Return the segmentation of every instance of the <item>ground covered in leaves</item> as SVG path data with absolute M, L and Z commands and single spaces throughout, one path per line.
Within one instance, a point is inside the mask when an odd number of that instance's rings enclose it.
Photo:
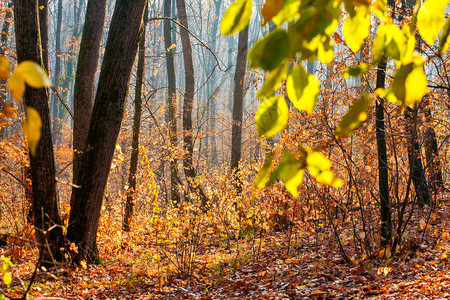
M 346 263 L 329 226 L 310 226 L 298 223 L 292 230 L 271 231 L 226 239 L 211 239 L 209 243 L 200 245 L 194 250 L 176 248 L 175 255 L 171 255 L 162 248 L 154 245 L 151 237 L 142 232 L 118 233 L 98 238 L 103 263 L 99 265 L 82 264 L 78 266 L 62 265 L 55 270 L 39 270 L 31 289 L 32 298 L 57 297 L 64 299 L 441 299 L 450 298 L 450 205 L 446 203 L 432 214 L 427 225 L 421 220 L 411 222 L 409 226 L 417 228 L 415 237 L 405 237 L 401 250 L 386 259 L 386 253 L 377 249 L 367 255 L 358 255 L 352 248 L 353 239 L 346 239 L 346 231 L 352 228 L 341 228 L 340 237 L 344 249 L 351 263 Z M 36 251 L 14 243 L 10 243 L 1 250 L 3 256 L 11 258 L 14 264 L 13 284 L 8 290 L 10 297 L 20 297 L 33 273 L 37 255 Z

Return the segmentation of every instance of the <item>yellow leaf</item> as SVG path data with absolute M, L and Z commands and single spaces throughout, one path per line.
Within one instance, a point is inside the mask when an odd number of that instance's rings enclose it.
M 16 70 L 22 77 L 29 86 L 37 89 L 45 87 L 51 87 L 52 85 L 47 75 L 44 71 L 36 62 L 30 61 L 24 61 L 19 64 Z
M 29 149 L 32 156 L 36 155 L 37 146 L 41 136 L 41 131 L 42 123 L 41 118 L 37 110 L 29 106 L 25 108 L 26 114 L 26 118 L 23 124 L 23 130 L 28 143 Z
M 80 260 L 80 264 L 84 270 L 85 269 L 87 268 L 87 264 L 86 261 L 82 260 L 81 262 Z
M 261 14 L 263 18 L 263 25 L 264 25 L 268 22 L 276 15 L 277 15 L 283 5 L 284 1 L 285 0 L 266 0 L 263 5 L 262 9 L 261 10 Z
M 351 17 L 350 16 L 345 19 L 343 27 L 343 34 L 347 43 L 352 51 L 355 53 L 359 50 L 365 39 L 369 34 L 370 24 L 370 11 L 369 6 L 361 5 L 357 7 L 355 16 Z
M 221 31 L 224 36 L 228 35 L 232 35 L 244 29 L 249 23 L 251 17 L 252 11 L 252 0 L 237 0 L 232 2 L 224 14 L 221 24 Z
M 445 23 L 445 10 L 450 0 L 427 0 L 420 8 L 417 15 L 417 28 L 419 32 L 422 37 L 429 45 L 433 45 L 436 37 L 444 25 Z
M 0 56 L 0 79 L 7 79 L 9 78 L 10 66 L 9 62 L 4 56 Z
M 16 100 L 20 100 L 25 92 L 25 82 L 21 75 L 18 72 L 14 71 L 11 75 L 11 76 L 8 83 L 11 95 L 12 98 Z
M 392 88 L 395 95 L 399 102 L 402 106 L 409 106 L 413 104 L 417 101 L 421 99 L 428 92 L 427 77 L 422 67 L 423 66 L 418 66 L 413 62 L 406 65 L 400 67 L 395 76 L 392 84 Z
M 312 114 L 317 102 L 318 97 L 320 89 L 319 82 L 315 76 L 309 73 L 299 64 L 293 68 L 288 76 L 286 83 L 286 87 L 287 93 L 289 98 L 297 109 L 307 112 L 308 114 Z
M 11 285 L 12 279 L 11 273 L 5 273 L 3 276 L 3 280 L 4 284 L 8 287 Z

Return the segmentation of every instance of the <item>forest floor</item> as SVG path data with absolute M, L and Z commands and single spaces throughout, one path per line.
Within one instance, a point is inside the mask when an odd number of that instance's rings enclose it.
M 397 253 L 388 259 L 380 258 L 380 250 L 374 250 L 374 255 L 363 259 L 352 251 L 352 241 L 341 238 L 345 250 L 352 263 L 346 263 L 341 253 L 332 232 L 326 227 L 310 230 L 296 230 L 289 240 L 289 232 L 266 232 L 262 239 L 233 240 L 238 245 L 231 250 L 219 243 L 197 249 L 191 275 L 181 275 L 176 268 L 168 266 L 149 244 L 140 242 L 132 243 L 130 238 L 122 237 L 116 246 L 108 249 L 100 247 L 103 263 L 99 265 L 64 266 L 51 272 L 39 271 L 31 288 L 32 299 L 316 299 L 450 299 L 450 203 L 444 203 L 434 214 L 430 225 L 424 227 L 420 222 L 411 222 L 410 226 L 416 226 L 418 233 L 422 232 L 423 238 L 417 236 L 409 245 L 407 240 L 402 253 Z M 16 277 L 22 278 L 25 288 L 33 273 L 37 255 L 36 250 L 28 250 L 9 244 L 3 251 L 3 255 L 11 258 L 15 265 L 15 277 L 8 296 L 20 298 L 23 288 Z

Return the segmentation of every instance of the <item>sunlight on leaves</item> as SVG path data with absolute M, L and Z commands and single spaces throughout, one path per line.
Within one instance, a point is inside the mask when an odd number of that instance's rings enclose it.
M 11 285 L 12 281 L 12 277 L 11 273 L 5 272 L 7 273 L 4 273 L 3 277 L 3 281 L 6 286 L 9 287 Z
M 429 45 L 433 45 L 436 37 L 444 25 L 445 21 L 445 9 L 450 1 L 447 0 L 426 0 L 420 8 L 417 15 L 417 28 L 419 32 L 422 37 Z
M 9 89 L 11 94 L 11 97 L 16 100 L 20 100 L 23 96 L 25 92 L 25 81 L 21 75 L 17 72 L 13 72 L 8 82 Z
M 17 68 L 13 73 L 18 72 L 29 86 L 33 88 L 37 89 L 45 87 L 51 87 L 52 85 L 50 80 L 47 75 L 44 71 L 36 62 L 30 61 L 24 61 L 19 64 Z
M 312 114 L 317 102 L 318 97 L 320 89 L 319 82 L 315 76 L 309 73 L 299 64 L 291 70 L 291 71 L 287 79 L 286 86 L 287 93 L 289 98 L 297 109 L 307 112 L 308 114 Z
M 259 172 L 254 182 L 254 186 L 258 189 L 260 189 L 264 187 L 268 181 L 269 181 L 272 170 L 273 161 L 274 157 L 274 154 L 271 154 L 266 157 L 263 166 Z
M 439 44 L 438 51 L 441 56 L 445 51 L 447 51 L 450 46 L 450 37 L 449 39 L 450 33 L 450 18 L 448 18 L 443 30 L 440 36 L 439 37 Z
M 392 88 L 395 96 L 398 101 L 397 104 L 404 106 L 409 106 L 413 104 L 417 101 L 421 99 L 428 92 L 427 79 L 425 72 L 421 66 L 416 66 L 413 62 L 408 64 L 400 67 L 395 76 L 392 84 Z
M 27 140 L 30 152 L 32 156 L 36 156 L 36 152 L 39 140 L 40 140 L 41 134 L 42 121 L 40 116 L 36 109 L 29 106 L 25 107 L 26 114 L 26 118 L 23 124 L 23 131 Z
M 288 107 L 286 102 L 282 96 L 276 96 L 269 98 L 262 102 L 255 115 L 256 125 L 257 130 L 259 135 L 263 135 L 267 138 L 270 138 L 283 129 L 287 123 L 288 119 Z
M 269 97 L 273 95 L 273 94 L 278 88 L 287 74 L 287 68 L 288 62 L 286 61 L 286 62 L 281 64 L 276 68 L 270 72 L 265 81 L 263 86 L 257 91 L 257 98 L 262 99 L 268 98 Z
M 291 194 L 294 198 L 298 198 L 298 188 L 301 184 L 303 180 L 305 164 L 299 161 L 289 152 L 285 151 L 280 161 L 279 165 L 273 175 L 281 179 L 281 180 L 285 185 L 286 188 Z
M 315 150 L 310 147 L 306 147 L 302 149 L 307 153 L 306 160 L 307 164 L 307 168 L 311 176 L 317 180 L 317 182 L 331 186 L 337 188 L 341 187 L 343 184 L 342 180 L 329 170 L 332 166 L 331 161 L 323 154 L 319 151 Z
M 221 31 L 224 36 L 228 35 L 232 35 L 236 33 L 241 31 L 249 24 L 252 12 L 252 0 L 237 0 L 230 4 L 230 5 L 224 14 L 221 24 Z
M 355 16 L 351 17 L 350 16 L 345 19 L 343 27 L 343 34 L 345 39 L 351 50 L 355 53 L 359 50 L 365 39 L 369 35 L 370 23 L 370 11 L 369 7 L 364 5 L 360 5 L 356 10 Z
M 370 65 L 366 63 L 363 63 L 355 67 L 349 67 L 345 68 L 344 73 L 344 78 L 361 76 L 363 74 L 369 69 Z
M 298 11 L 301 4 L 301 1 L 295 0 L 284 0 L 283 4 L 281 8 L 277 14 L 272 18 L 272 22 L 279 28 L 281 24 L 293 21 L 295 17 L 299 15 Z
M 342 118 L 340 123 L 335 131 L 335 136 L 348 136 L 352 134 L 354 130 L 358 128 L 362 122 L 364 122 L 367 118 L 367 112 L 371 98 L 367 95 L 363 95 L 363 96 L 352 104 L 348 111 Z

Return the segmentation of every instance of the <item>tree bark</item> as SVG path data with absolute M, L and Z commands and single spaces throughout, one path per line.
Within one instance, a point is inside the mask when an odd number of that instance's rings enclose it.
M 92 262 L 99 257 L 95 250 L 95 243 L 103 196 L 123 116 L 128 84 L 138 45 L 141 25 L 146 0 L 117 0 L 110 27 L 91 119 L 86 140 L 80 160 L 80 165 L 75 181 L 82 187 L 73 189 L 71 200 L 71 210 L 67 235 L 70 241 L 75 243 L 78 247 L 78 253 L 75 257 L 75 262 L 84 259 Z
M 378 159 L 378 175 L 379 185 L 380 207 L 381 223 L 380 234 L 382 239 L 380 244 L 383 246 L 390 244 L 392 236 L 392 222 L 390 202 L 389 191 L 389 180 L 386 143 L 384 116 L 384 100 L 379 97 L 376 101 L 376 136 Z M 385 88 L 386 60 L 384 56 L 378 65 L 376 83 L 376 88 Z
M 132 145 L 130 163 L 127 194 L 123 226 L 123 231 L 130 231 L 130 225 L 134 207 L 134 202 L 136 190 L 136 174 L 138 162 L 139 148 L 139 140 L 141 116 L 142 100 L 142 91 L 145 62 L 145 46 L 146 38 L 145 38 L 148 15 L 148 6 L 146 6 L 144 14 L 144 23 L 142 31 L 142 36 L 139 45 L 138 60 L 136 81 L 135 90 L 135 106 L 133 122 Z
M 102 38 L 106 7 L 106 0 L 89 0 L 87 6 L 85 19 L 79 53 L 74 89 L 74 116 L 73 139 L 73 149 L 74 153 L 73 168 L 74 179 L 80 165 L 80 154 L 83 149 L 87 134 L 92 112 L 93 101 L 95 93 L 96 75 L 100 52 L 101 38 Z
M 177 145 L 177 106 L 178 108 L 176 93 L 176 77 L 174 63 L 174 48 L 170 47 L 176 41 L 172 41 L 171 26 L 171 21 L 166 19 L 164 22 L 164 42 L 166 54 L 167 77 L 168 85 L 167 108 L 168 109 L 167 116 L 167 121 L 169 125 L 169 130 L 170 144 L 173 150 Z M 170 162 L 170 190 L 171 200 L 174 204 L 178 204 L 180 201 L 180 196 L 178 190 L 178 182 L 177 159 L 171 154 L 169 158 Z M 171 10 L 172 0 L 164 0 L 164 17 L 171 17 Z
M 45 265 L 52 265 L 55 260 L 59 262 L 62 258 L 60 249 L 62 246 L 63 239 L 61 223 L 56 195 L 55 169 L 53 147 L 51 135 L 51 128 L 49 105 L 49 96 L 46 89 L 40 89 L 38 90 L 27 87 L 24 97 L 24 105 L 36 109 L 42 120 L 41 137 L 37 147 L 36 156 L 30 155 L 30 169 L 32 185 L 32 195 L 33 201 L 32 206 L 37 238 L 41 245 L 40 249 Z M 43 55 L 49 52 L 42 52 L 41 42 L 48 39 L 40 37 L 40 28 L 44 34 L 47 24 L 39 22 L 38 4 L 37 0 L 34 1 L 24 0 L 22 1 L 15 1 L 14 10 L 17 57 L 19 63 L 26 60 L 30 60 L 45 64 L 46 59 L 43 59 Z M 39 0 L 39 5 L 43 3 Z
M 5 55 L 6 51 L 7 39 L 12 16 L 12 1 L 8 3 L 8 7 L 6 11 L 2 27 L 2 30 L 0 40 L 0 55 Z M 7 84 L 7 80 L 0 79 L 0 110 L 6 105 L 7 97 L 7 90 L 6 92 Z M 0 129 L 0 139 L 5 138 L 6 128 L 2 126 Z
M 242 143 L 242 131 L 243 111 L 244 91 L 243 84 L 245 77 L 245 73 L 247 61 L 248 43 L 248 25 L 244 30 L 239 33 L 238 50 L 235 74 L 234 79 L 233 106 L 232 119 L 232 135 L 231 158 L 231 170 L 235 185 L 239 193 L 242 191 L 242 183 L 239 178 L 239 164 L 241 159 Z
M 183 134 L 184 148 L 186 153 L 183 159 L 184 172 L 190 188 L 200 199 L 202 207 L 205 208 L 208 203 L 208 198 L 196 178 L 196 172 L 193 165 L 193 147 L 194 149 L 193 134 L 192 117 L 193 103 L 195 91 L 195 83 L 193 63 L 192 52 L 188 29 L 188 23 L 186 13 L 185 0 L 176 0 L 179 22 L 186 28 L 180 28 L 180 38 L 182 43 L 185 74 L 185 88 L 183 108 Z
M 59 88 L 61 68 L 61 37 L 62 19 L 63 9 L 62 0 L 58 0 L 57 16 L 57 20 L 55 38 L 55 47 L 56 51 L 55 56 L 54 82 L 53 84 L 55 89 L 58 94 L 59 92 Z M 53 137 L 55 144 L 58 142 L 58 137 L 55 133 L 58 131 L 56 129 L 60 126 L 56 124 L 60 122 L 58 119 L 59 101 L 58 96 L 53 95 L 52 99 L 53 111 Z

